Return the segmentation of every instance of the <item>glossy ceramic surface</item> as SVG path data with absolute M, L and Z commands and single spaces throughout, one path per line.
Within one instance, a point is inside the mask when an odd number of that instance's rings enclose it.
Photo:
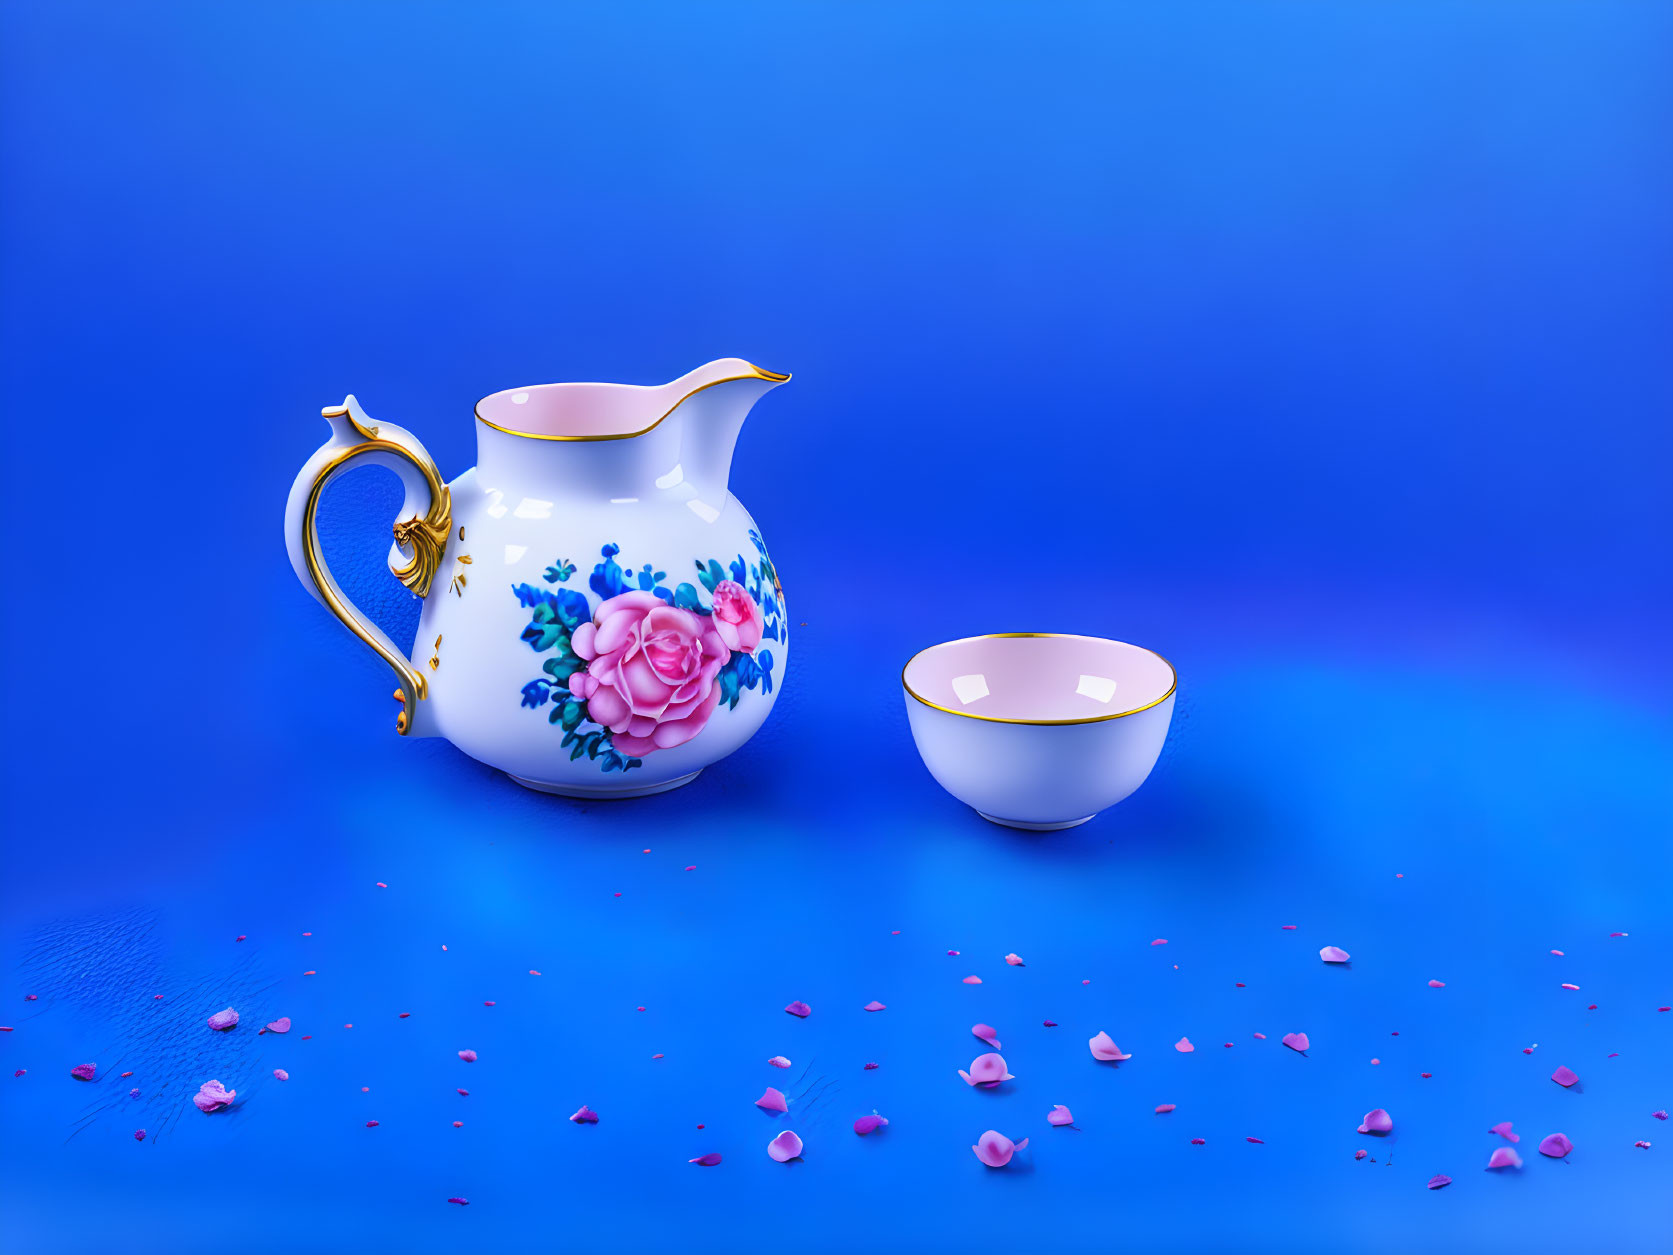
M 424 446 L 402 428 L 373 420 L 352 397 L 325 412 L 333 435 L 298 474 L 287 511 L 287 545 L 303 585 L 389 663 L 397 677 L 398 731 L 443 738 L 532 788 L 584 797 L 637 796 L 676 787 L 743 744 L 766 719 L 789 661 L 788 626 L 777 572 L 750 514 L 728 490 L 731 456 L 742 421 L 758 398 L 788 378 L 726 358 L 661 387 L 559 383 L 497 392 L 477 404 L 478 464 L 443 487 Z M 390 567 L 424 602 L 412 659 L 345 599 L 323 562 L 313 520 L 320 493 L 333 477 L 366 462 L 386 466 L 401 476 L 407 495 L 396 524 Z
M 943 787 L 993 822 L 1036 831 L 1074 827 L 1131 794 L 1148 776 L 1162 750 L 1173 708 L 1177 679 L 1172 665 L 1151 650 L 1106 639 L 1058 634 L 1014 633 L 960 639 L 921 650 L 903 668 L 902 681 L 913 738 L 928 770 Z

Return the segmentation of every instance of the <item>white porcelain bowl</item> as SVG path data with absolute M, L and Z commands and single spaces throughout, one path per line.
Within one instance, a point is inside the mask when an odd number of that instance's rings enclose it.
M 1176 675 L 1171 663 L 1149 649 L 1102 638 L 1044 633 L 1004 633 L 949 641 L 918 652 L 903 667 L 902 680 L 913 738 L 928 770 L 944 788 L 994 823 L 1030 830 L 1073 828 L 1130 795 L 1148 777 L 1162 749 L 1174 706 Z

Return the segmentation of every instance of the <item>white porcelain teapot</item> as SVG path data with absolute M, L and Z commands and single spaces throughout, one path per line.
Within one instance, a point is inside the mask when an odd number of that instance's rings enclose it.
M 730 464 L 740 425 L 759 397 L 789 379 L 734 358 L 715 361 L 661 387 L 566 382 L 497 392 L 477 403 L 478 464 L 446 485 L 422 444 L 403 428 L 372 420 L 353 397 L 322 411 L 333 433 L 296 477 L 286 511 L 286 540 L 293 567 L 305 587 L 396 671 L 402 735 L 439 736 L 532 789 L 579 797 L 630 797 L 675 788 L 743 744 L 767 718 L 788 667 L 788 622 L 776 569 L 750 514 L 728 490 Z M 391 571 L 424 602 L 412 661 L 344 595 L 323 562 L 316 517 L 323 489 L 338 474 L 366 463 L 395 470 L 407 490 L 390 553 Z

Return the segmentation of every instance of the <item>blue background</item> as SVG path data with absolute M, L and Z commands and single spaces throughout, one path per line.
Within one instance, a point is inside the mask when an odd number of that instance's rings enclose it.
M 1673 511 L 1668 493 L 1673 403 L 1673 9 L 1658 3 L 899 5 L 12 4 L 0 11 L 0 229 L 8 527 L 1 634 L 4 807 L 0 1212 L 9 1251 L 1285 1250 L 1650 1249 L 1667 1236 L 1673 1094 L 1673 856 Z M 581 806 L 528 793 L 441 743 L 394 736 L 389 674 L 295 585 L 279 537 L 284 493 L 344 392 L 420 434 L 450 477 L 474 461 L 471 402 L 493 389 L 552 378 L 659 382 L 732 353 L 795 375 L 746 425 L 732 480 L 773 547 L 800 635 L 787 690 L 761 736 L 685 790 L 633 804 Z M 912 751 L 896 677 L 910 651 L 950 635 L 1020 629 L 1096 632 L 1155 646 L 1179 666 L 1182 694 L 1162 765 L 1132 800 L 1075 832 L 1037 838 L 988 826 L 936 788 Z M 396 486 L 379 472 L 332 489 L 329 546 L 352 591 L 406 640 L 416 607 L 381 567 Z M 777 1122 L 750 1105 L 766 1083 L 787 1087 L 806 1160 L 786 1169 L 761 1153 Z M 957 1081 L 993 1023 L 1017 1081 L 990 1094 Z M 1005 1173 L 982 1169 L 967 1148 L 988 1127 L 1033 1141 Z M 1482 1172 L 1503 1119 L 1524 1133 L 1520 1175 Z M 211 1075 L 248 1101 L 207 1119 L 185 1101 Z M 1135 1057 L 1117 1071 L 1092 1063 L 1084 1041 L 1103 1028 Z M 201 1018 L 231 1001 L 245 1025 L 211 1041 Z M 1397 1122 L 1383 1143 L 1354 1133 L 1376 1105 Z M 1577 1145 L 1562 1164 L 1533 1152 L 1556 1129 Z M 862 1141 L 848 1125 L 875 1107 L 893 1123 Z M 1324 943 L 1352 951 L 1351 971 L 1318 963 Z M 1070 1105 L 1078 1130 L 1046 1127 L 1051 1104 Z

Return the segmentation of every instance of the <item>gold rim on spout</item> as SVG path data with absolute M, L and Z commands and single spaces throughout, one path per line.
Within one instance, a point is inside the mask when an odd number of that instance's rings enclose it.
M 476 419 L 489 427 L 506 434 L 531 439 L 564 442 L 589 442 L 622 440 L 644 435 L 656 427 L 692 396 L 713 386 L 750 379 L 757 379 L 781 384 L 791 378 L 790 374 L 773 372 L 750 364 L 751 374 L 733 376 L 708 382 L 683 395 L 665 412 L 643 429 L 624 433 L 604 435 L 550 435 L 520 431 L 501 426 L 481 416 L 480 407 L 486 396 L 477 402 L 474 410 Z M 535 387 L 551 385 L 533 385 L 526 388 L 503 389 L 489 396 L 499 395 L 503 392 L 531 391 Z

